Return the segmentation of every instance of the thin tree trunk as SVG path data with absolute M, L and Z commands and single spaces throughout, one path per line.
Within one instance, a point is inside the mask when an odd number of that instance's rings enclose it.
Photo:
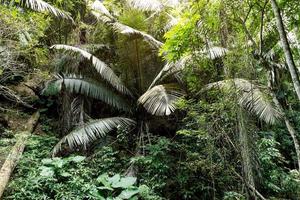
M 290 47 L 285 30 L 281 14 L 280 15 L 280 10 L 277 4 L 276 0 L 271 0 L 271 3 L 272 7 L 277 23 L 277 27 L 280 37 L 280 38 L 283 48 L 286 60 L 292 80 L 295 90 L 299 100 L 300 102 L 300 83 L 299 78 L 293 57 Z
M 289 133 L 292 138 L 294 144 L 295 152 L 296 150 L 297 161 L 299 172 L 300 170 L 300 149 L 299 142 L 296 135 L 297 135 L 296 131 L 295 130 L 287 117 L 282 106 L 279 101 L 274 92 L 273 93 L 274 89 L 272 79 L 272 70 L 269 70 L 268 79 L 268 86 L 270 90 L 270 94 L 275 105 L 279 110 L 282 114 L 282 119 L 283 119 L 287 129 Z M 273 69 L 274 71 L 274 68 Z
M 271 91 L 271 95 L 273 99 L 274 104 L 279 108 L 282 114 L 282 119 L 283 117 L 284 122 L 289 133 L 292 138 L 294 144 L 295 152 L 296 150 L 297 161 L 299 172 L 300 170 L 300 149 L 299 142 L 296 135 L 297 135 L 296 131 L 295 130 L 285 114 L 283 109 L 275 94 Z
M 0 171 L 0 200 L 2 196 L 6 186 L 8 184 L 10 177 L 20 158 L 24 150 L 28 137 L 30 136 L 34 129 L 35 125 L 36 125 L 40 115 L 38 111 L 31 116 L 31 117 L 27 123 L 23 132 L 20 132 L 16 142 L 7 158 L 2 167 Z
M 238 122 L 238 130 L 241 156 L 242 158 L 242 165 L 245 179 L 247 183 L 248 183 L 255 188 L 254 176 L 253 171 L 253 166 L 251 160 L 250 150 L 249 137 L 247 131 L 245 127 L 245 119 L 242 108 L 238 108 L 237 116 Z M 252 195 L 255 197 L 255 194 Z

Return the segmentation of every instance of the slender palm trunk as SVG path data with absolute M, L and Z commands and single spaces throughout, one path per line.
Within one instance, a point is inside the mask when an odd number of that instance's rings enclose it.
M 272 97 L 272 99 L 275 105 L 280 111 L 282 113 L 282 117 L 284 121 L 286 127 L 293 141 L 295 150 L 296 151 L 297 161 L 299 172 L 300 170 L 300 147 L 299 142 L 297 138 L 297 134 L 294 128 L 290 122 L 284 111 L 284 110 L 274 92 L 273 93 L 272 75 L 271 76 L 272 72 L 273 71 L 269 71 L 268 84 L 269 89 L 270 87 L 270 93 Z
M 299 100 L 300 102 L 300 83 L 299 78 L 293 57 L 290 47 L 287 37 L 283 22 L 279 7 L 278 6 L 276 0 L 271 0 L 271 3 L 272 7 L 277 23 L 277 29 L 279 33 L 281 42 L 282 44 L 286 60 L 292 80 L 295 90 Z

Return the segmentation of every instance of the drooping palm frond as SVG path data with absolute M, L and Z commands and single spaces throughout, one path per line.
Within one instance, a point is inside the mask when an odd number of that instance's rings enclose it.
M 92 7 L 91 5 L 92 9 L 98 11 L 100 13 L 101 13 L 106 16 L 113 19 L 113 17 L 108 10 L 99 0 L 95 0 L 92 5 Z
M 108 104 L 121 110 L 128 111 L 130 110 L 130 107 L 124 98 L 115 93 L 109 88 L 107 87 L 103 84 L 82 78 L 83 77 L 69 76 L 71 77 L 64 78 L 60 77 L 60 78 L 54 81 L 53 81 L 47 85 L 43 92 L 45 94 L 51 94 L 49 95 L 58 94 L 62 89 L 64 84 L 66 90 L 72 93 L 81 94 L 93 98 L 100 100 Z M 51 92 L 48 91 L 51 90 Z
M 179 4 L 179 0 L 127 0 L 129 5 L 136 9 L 143 10 L 141 11 L 146 11 L 161 12 L 164 8 L 169 7 L 174 7 L 178 5 Z
M 164 28 L 164 31 L 169 31 L 171 28 L 179 23 L 179 19 L 173 16 L 168 13 L 166 14 L 168 15 L 170 19 L 167 23 Z
M 173 84 L 166 84 L 162 85 L 158 85 L 145 92 L 138 100 L 139 104 L 142 104 L 145 109 L 150 113 L 153 115 L 160 116 L 167 116 L 171 114 L 176 108 L 175 104 L 178 99 L 184 95 L 177 85 Z
M 204 55 L 205 58 L 208 58 L 213 60 L 217 58 L 220 58 L 226 55 L 228 51 L 226 48 L 224 48 L 215 46 L 208 49 L 209 50 L 197 51 L 191 53 L 193 54 L 189 54 L 183 57 L 177 61 L 167 63 L 154 79 L 149 88 L 152 88 L 157 82 L 161 81 L 165 78 L 169 76 L 177 73 L 183 70 L 187 62 L 194 56 L 200 55 Z
M 122 34 L 130 36 L 134 36 L 142 38 L 143 40 L 153 47 L 153 48 L 158 49 L 163 45 L 163 43 L 157 40 L 152 36 L 148 34 L 141 31 L 139 31 L 135 29 L 123 24 L 118 22 L 113 23 L 113 25 L 114 29 Z
M 282 115 L 280 111 L 276 106 L 272 104 L 272 101 L 268 99 L 267 95 L 262 92 L 258 86 L 249 81 L 244 79 L 237 78 L 235 79 L 226 80 L 208 84 L 202 91 L 211 89 L 211 88 L 234 89 L 238 92 L 238 103 L 247 110 L 257 116 L 262 120 L 269 124 L 274 124 L 277 120 L 281 118 Z
M 217 58 L 220 58 L 226 55 L 228 51 L 226 48 L 214 46 L 206 50 L 207 57 L 213 60 Z
M 107 24 L 113 28 L 113 29 L 122 34 L 130 36 L 139 37 L 141 38 L 151 46 L 156 49 L 159 49 L 162 45 L 163 43 L 157 40 L 152 36 L 148 34 L 128 26 L 121 23 L 110 14 L 109 15 L 107 14 L 108 10 L 105 7 L 100 1 L 96 0 L 91 6 L 92 10 L 92 14 L 100 21 Z M 98 5 L 101 4 L 101 7 Z
M 137 123 L 136 122 L 130 119 L 121 117 L 111 117 L 113 118 L 108 118 L 91 121 L 91 122 L 84 125 L 76 129 L 61 139 L 56 145 L 53 150 L 53 156 L 57 155 L 61 150 L 63 143 L 67 143 L 70 148 L 73 149 L 78 146 L 83 146 L 85 149 L 89 143 L 107 135 L 110 132 L 118 128 L 126 128 L 129 126 L 134 125 Z
M 149 87 L 149 89 L 153 87 L 157 82 L 161 81 L 165 78 L 180 71 L 184 68 L 185 64 L 190 57 L 188 55 L 187 57 L 183 57 L 183 58 L 175 62 L 171 62 L 166 64 L 165 65 L 163 68 L 154 79 Z
M 101 76 L 101 77 L 109 83 L 115 88 L 122 93 L 126 94 L 131 95 L 131 93 L 123 84 L 119 78 L 113 71 L 110 67 L 109 67 L 103 62 L 88 52 L 79 48 L 73 46 L 65 45 L 55 45 L 50 48 L 58 49 L 62 49 L 67 51 L 74 52 L 78 53 L 85 58 L 91 61 L 91 62 L 97 71 Z
M 57 8 L 42 0 L 13 0 L 15 4 L 19 5 L 19 6 L 28 8 L 38 12 L 48 12 L 57 17 L 64 18 L 70 20 L 74 23 L 74 22 L 71 16 L 67 13 Z M 6 0 L 1 0 L 0 2 L 3 4 L 11 2 L 12 1 Z
M 163 9 L 164 5 L 158 0 L 127 0 L 129 5 L 136 9 L 138 9 L 144 11 L 161 11 Z

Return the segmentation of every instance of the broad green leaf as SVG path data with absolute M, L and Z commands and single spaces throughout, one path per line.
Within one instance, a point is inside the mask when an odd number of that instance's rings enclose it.
M 118 174 L 114 175 L 114 176 L 107 179 L 109 183 L 114 184 L 118 183 L 120 180 L 120 176 L 121 175 Z
M 120 181 L 112 184 L 112 187 L 117 188 L 123 188 L 125 189 L 135 184 L 137 179 L 138 178 L 132 177 L 123 177 L 125 178 L 121 178 Z
M 108 178 L 108 173 L 107 175 L 106 173 L 101 175 L 97 178 L 97 182 L 101 183 L 106 187 L 110 188 L 111 186 L 111 185 L 108 180 L 109 176 Z
M 132 189 L 129 189 L 123 190 L 119 196 L 118 197 L 122 199 L 129 199 L 135 195 L 139 193 L 139 190 L 136 188 Z

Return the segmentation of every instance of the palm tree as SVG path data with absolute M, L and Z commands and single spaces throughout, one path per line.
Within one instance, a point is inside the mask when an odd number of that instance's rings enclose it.
M 50 91 L 53 94 L 57 94 L 64 89 L 73 94 L 79 94 L 90 98 L 97 99 L 125 113 L 125 115 L 132 117 L 114 117 L 95 120 L 89 120 L 89 122 L 80 126 L 67 135 L 62 138 L 58 144 L 54 147 L 53 156 L 60 152 L 64 143 L 67 143 L 72 150 L 79 145 L 85 147 L 92 141 L 105 136 L 111 131 L 117 128 L 125 128 L 129 126 L 134 126 L 138 125 L 139 134 L 139 138 L 145 137 L 149 133 L 147 132 L 149 124 L 146 118 L 146 113 L 140 111 L 142 106 L 149 114 L 157 116 L 169 116 L 175 109 L 175 103 L 183 94 L 180 88 L 177 84 L 165 84 L 157 85 L 149 89 L 142 95 L 138 98 L 135 98 L 131 91 L 124 85 L 109 66 L 88 52 L 80 48 L 66 45 L 54 45 L 52 49 L 62 49 L 71 54 L 78 54 L 84 58 L 93 68 L 97 72 L 97 76 L 91 76 L 76 74 L 69 74 L 57 77 L 58 78 L 48 84 L 44 91 L 46 93 Z M 130 104 L 129 101 L 132 102 L 136 101 L 136 103 Z

